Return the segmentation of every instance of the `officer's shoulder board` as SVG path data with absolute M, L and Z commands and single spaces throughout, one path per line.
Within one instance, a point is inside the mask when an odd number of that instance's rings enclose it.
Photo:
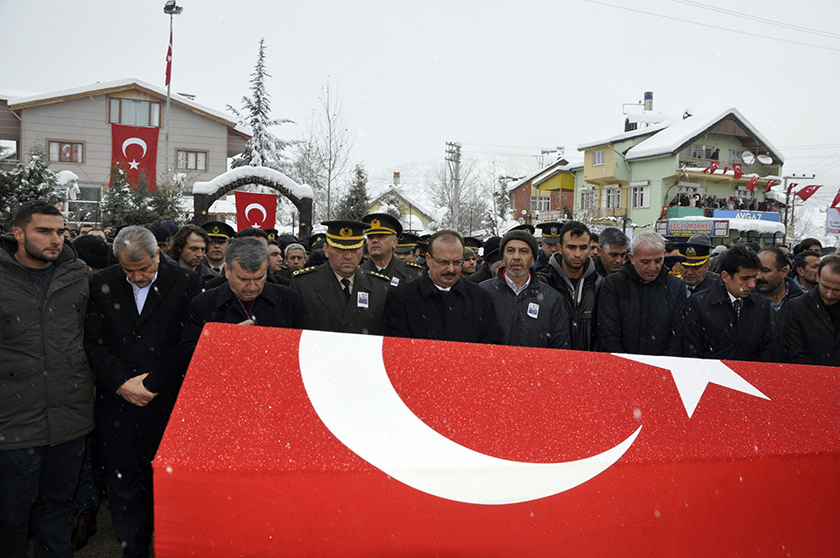
M 365 273 L 370 276 L 376 277 L 380 279 L 385 280 L 389 282 L 391 281 L 391 278 L 387 276 L 377 272 L 373 271 L 365 270 Z
M 293 277 L 297 277 L 297 276 L 309 273 L 318 269 L 318 267 L 316 266 L 312 266 L 310 267 L 305 268 L 295 271 L 292 275 Z
M 413 262 L 405 262 L 408 267 L 416 268 L 419 269 L 423 269 L 423 266 L 420 265 Z

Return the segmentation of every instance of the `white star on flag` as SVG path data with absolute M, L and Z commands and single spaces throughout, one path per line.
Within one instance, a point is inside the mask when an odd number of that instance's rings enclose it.
M 140 163 L 136 161 L 136 159 L 129 162 L 130 170 L 135 170 L 139 169 L 139 165 Z

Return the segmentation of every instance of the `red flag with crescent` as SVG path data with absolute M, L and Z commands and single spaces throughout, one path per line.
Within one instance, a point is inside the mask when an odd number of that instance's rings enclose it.
M 788 196 L 790 195 L 792 190 L 797 186 L 798 186 L 798 183 L 790 183 L 787 190 L 787 194 Z
M 811 196 L 815 194 L 822 185 L 812 185 L 807 186 L 796 192 L 796 195 L 800 197 L 803 201 L 807 201 Z
M 712 174 L 718 169 L 719 165 L 719 161 L 711 161 L 710 165 L 702 171 L 704 172 L 702 173 L 708 173 Z
M 237 222 L 237 232 L 248 228 L 275 229 L 277 196 L 276 194 L 255 193 L 249 192 L 235 191 L 235 199 Z
M 167 58 L 165 84 L 167 87 L 170 83 L 171 78 L 172 56 L 172 44 L 173 40 L 172 33 L 172 29 L 170 32 L 170 38 L 168 47 Z
M 771 180 L 773 179 L 769 180 L 766 187 L 765 192 L 766 193 L 770 192 L 771 188 L 779 182 L 776 180 Z
M 743 174 L 742 169 L 742 164 L 740 163 L 733 163 L 733 167 L 734 177 L 736 179 L 740 179 Z
M 751 179 L 746 187 L 746 189 L 752 192 L 754 192 L 755 191 L 755 187 L 759 179 L 759 175 L 754 175 Z
M 112 165 L 120 165 L 127 172 L 127 182 L 136 188 L 141 174 L 148 180 L 148 191 L 156 191 L 156 178 L 157 146 L 159 134 L 159 127 L 137 127 L 112 124 Z
M 840 205 L 840 191 L 839 189 L 835 197 L 830 206 L 830 208 L 834 208 Z

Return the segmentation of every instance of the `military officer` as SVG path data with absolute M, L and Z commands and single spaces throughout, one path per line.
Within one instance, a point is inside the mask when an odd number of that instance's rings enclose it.
M 404 261 L 414 263 L 419 253 L 417 244 L 420 238 L 416 235 L 411 233 L 404 232 L 397 236 L 398 240 L 396 247 L 394 249 L 395 256 Z
M 680 255 L 686 259 L 680 264 L 681 272 L 681 277 L 685 283 L 687 296 L 691 296 L 693 293 L 702 291 L 714 285 L 716 281 L 721 276 L 709 270 L 709 260 L 713 247 L 706 234 L 698 233 L 690 238 L 688 242 L 676 243 Z
M 230 240 L 234 237 L 235 233 L 234 229 L 226 223 L 219 221 L 211 221 L 201 225 L 210 238 L 210 242 L 205 255 L 205 262 L 215 276 L 224 276 L 224 263 L 227 247 Z
M 303 269 L 294 273 L 291 285 L 303 298 L 307 313 L 311 316 L 318 330 L 352 333 L 382 334 L 384 306 L 390 287 L 390 278 L 380 273 L 363 270 L 359 268 L 364 246 L 364 230 L 369 227 L 366 223 L 348 220 L 336 220 L 321 223 L 328 227 L 324 249 L 329 264 Z
M 392 286 L 396 286 L 403 282 L 418 279 L 422 272 L 422 267 L 412 262 L 408 263 L 394 256 L 394 250 L 398 243 L 398 237 L 402 232 L 402 227 L 397 219 L 386 213 L 374 213 L 363 216 L 362 221 L 370 226 L 364 231 L 370 258 L 360 266 L 365 271 L 374 271 L 389 277 Z

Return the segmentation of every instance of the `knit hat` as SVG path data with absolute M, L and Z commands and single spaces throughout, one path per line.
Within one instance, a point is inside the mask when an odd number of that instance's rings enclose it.
M 512 230 L 505 234 L 500 243 L 500 253 L 504 253 L 506 244 L 512 240 L 519 240 L 525 242 L 530 247 L 535 259 L 538 257 L 539 251 L 536 239 L 533 235 L 524 230 Z
M 72 243 L 80 259 L 84 261 L 89 266 L 95 269 L 103 269 L 109 267 L 110 263 L 108 259 L 109 247 L 100 237 L 92 235 L 83 235 L 75 238 Z

